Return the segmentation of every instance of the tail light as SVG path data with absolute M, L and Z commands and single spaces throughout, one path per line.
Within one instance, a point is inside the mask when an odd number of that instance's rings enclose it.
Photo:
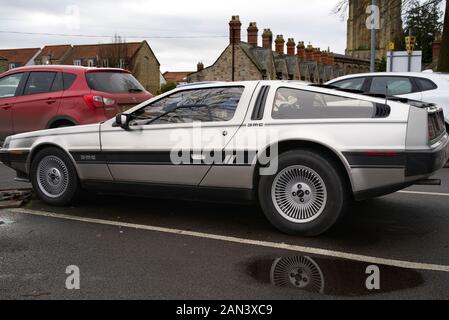
M 88 95 L 84 96 L 84 101 L 85 101 L 89 108 L 93 109 L 98 108 L 102 108 L 106 106 L 111 106 L 115 105 L 115 101 L 112 99 L 106 98 L 101 96 L 91 95 Z
M 444 116 L 443 111 L 438 111 L 433 113 L 429 113 L 428 118 L 428 127 L 429 141 L 433 141 L 438 138 L 445 133 L 446 130 Z

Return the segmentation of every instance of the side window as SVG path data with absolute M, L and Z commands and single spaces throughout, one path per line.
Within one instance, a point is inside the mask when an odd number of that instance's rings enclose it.
M 14 97 L 23 75 L 23 73 L 17 73 L 19 74 L 14 74 L 0 79 L 0 98 Z
M 428 91 L 438 89 L 438 87 L 435 83 L 430 80 L 422 78 L 415 78 L 417 82 L 418 82 L 420 86 L 422 91 Z
M 414 92 L 413 84 L 409 78 L 403 77 L 377 77 L 373 78 L 370 90 L 370 93 L 379 94 L 385 94 L 388 86 L 388 95 L 393 95 L 391 96 L 408 94 Z
M 24 94 L 27 95 L 46 93 L 50 92 L 55 78 L 57 73 L 55 72 L 31 72 L 26 85 L 25 88 Z
M 63 73 L 63 89 L 66 90 L 70 88 L 74 82 L 76 78 L 76 75 L 74 74 L 67 73 Z
M 344 80 L 331 84 L 332 85 L 342 89 L 361 90 L 363 90 L 363 86 L 366 78 L 352 78 L 354 79 L 350 79 Z
M 297 119 L 336 119 L 340 118 L 344 119 L 353 118 L 372 118 L 376 111 L 375 104 L 371 102 L 355 99 L 321 93 L 289 88 L 279 88 L 276 94 L 272 112 L 272 118 L 280 120 Z
M 62 91 L 63 89 L 63 77 L 61 72 L 58 72 L 54 80 L 51 88 L 51 92 L 55 92 Z
M 229 121 L 233 118 L 245 87 L 222 87 L 216 88 L 192 90 L 183 91 L 175 93 L 137 111 L 133 115 L 136 119 L 134 124 L 144 124 L 154 120 L 153 124 L 183 123 L 204 122 L 220 122 Z

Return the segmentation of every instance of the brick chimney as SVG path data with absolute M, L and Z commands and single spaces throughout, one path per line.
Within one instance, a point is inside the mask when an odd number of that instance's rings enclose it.
M 230 31 L 230 44 L 240 44 L 241 40 L 241 24 L 239 16 L 238 15 L 236 16 L 232 16 L 232 18 L 230 22 L 229 21 Z
M 277 35 L 277 37 L 275 41 L 276 52 L 280 55 L 284 55 L 285 53 L 285 41 L 283 37 L 283 35 Z
M 305 60 L 306 57 L 305 48 L 304 42 L 299 42 L 297 46 L 297 53 L 298 57 L 302 60 Z
M 321 64 L 321 52 L 320 48 L 316 48 L 313 53 L 313 60 L 317 62 L 319 64 Z
M 256 22 L 251 22 L 247 30 L 248 36 L 248 42 L 250 45 L 255 47 L 258 46 L 258 32 L 259 30 Z
M 204 70 L 204 64 L 201 62 L 200 61 L 197 65 L 197 70 L 198 72 Z
M 325 65 L 329 65 L 328 53 L 327 51 L 323 51 L 322 53 L 321 51 L 321 63 Z
M 293 38 L 289 38 L 287 44 L 287 55 L 290 56 L 294 56 L 295 54 L 295 49 L 296 43 L 294 39 Z
M 308 45 L 306 49 L 305 47 L 305 55 L 306 61 L 313 61 L 314 55 L 314 49 L 312 45 Z
M 264 29 L 264 31 L 262 35 L 263 43 L 263 48 L 272 50 L 273 34 L 271 30 L 269 29 Z

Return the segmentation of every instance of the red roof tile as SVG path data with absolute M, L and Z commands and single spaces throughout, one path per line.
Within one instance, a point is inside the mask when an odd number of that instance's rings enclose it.
M 188 72 L 165 72 L 163 75 L 166 81 L 172 81 L 177 83 L 182 82 L 187 82 L 187 76 L 194 72 L 195 71 L 190 71 Z
M 70 45 L 53 45 L 51 46 L 45 46 L 42 50 L 40 54 L 36 57 L 36 59 L 40 59 L 44 56 L 49 56 L 54 60 L 59 60 L 73 47 Z
M 111 49 L 118 44 L 97 44 L 95 45 L 75 45 L 72 50 L 68 57 L 64 60 L 64 64 L 73 64 L 74 60 L 81 59 L 93 59 L 100 55 L 101 51 Z M 136 53 L 142 44 L 142 42 L 132 42 L 123 44 L 126 48 L 126 54 L 127 54 L 126 58 L 132 58 Z
M 15 63 L 21 66 L 25 65 L 39 52 L 40 48 L 27 48 L 25 49 L 0 49 L 0 56 L 3 57 L 8 60 L 9 63 Z

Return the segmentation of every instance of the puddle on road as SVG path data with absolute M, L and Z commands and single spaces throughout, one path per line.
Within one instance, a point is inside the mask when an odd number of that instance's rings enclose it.
M 246 270 L 249 275 L 259 281 L 265 284 L 287 289 L 293 289 L 330 296 L 349 297 L 355 297 L 368 296 L 414 288 L 422 285 L 424 281 L 420 273 L 414 270 L 378 265 L 380 272 L 380 290 L 368 290 L 366 283 L 368 278 L 372 273 L 367 274 L 367 268 L 373 264 L 340 259 L 318 258 L 314 258 L 306 256 L 289 256 L 280 258 L 266 258 L 250 261 L 246 266 Z

